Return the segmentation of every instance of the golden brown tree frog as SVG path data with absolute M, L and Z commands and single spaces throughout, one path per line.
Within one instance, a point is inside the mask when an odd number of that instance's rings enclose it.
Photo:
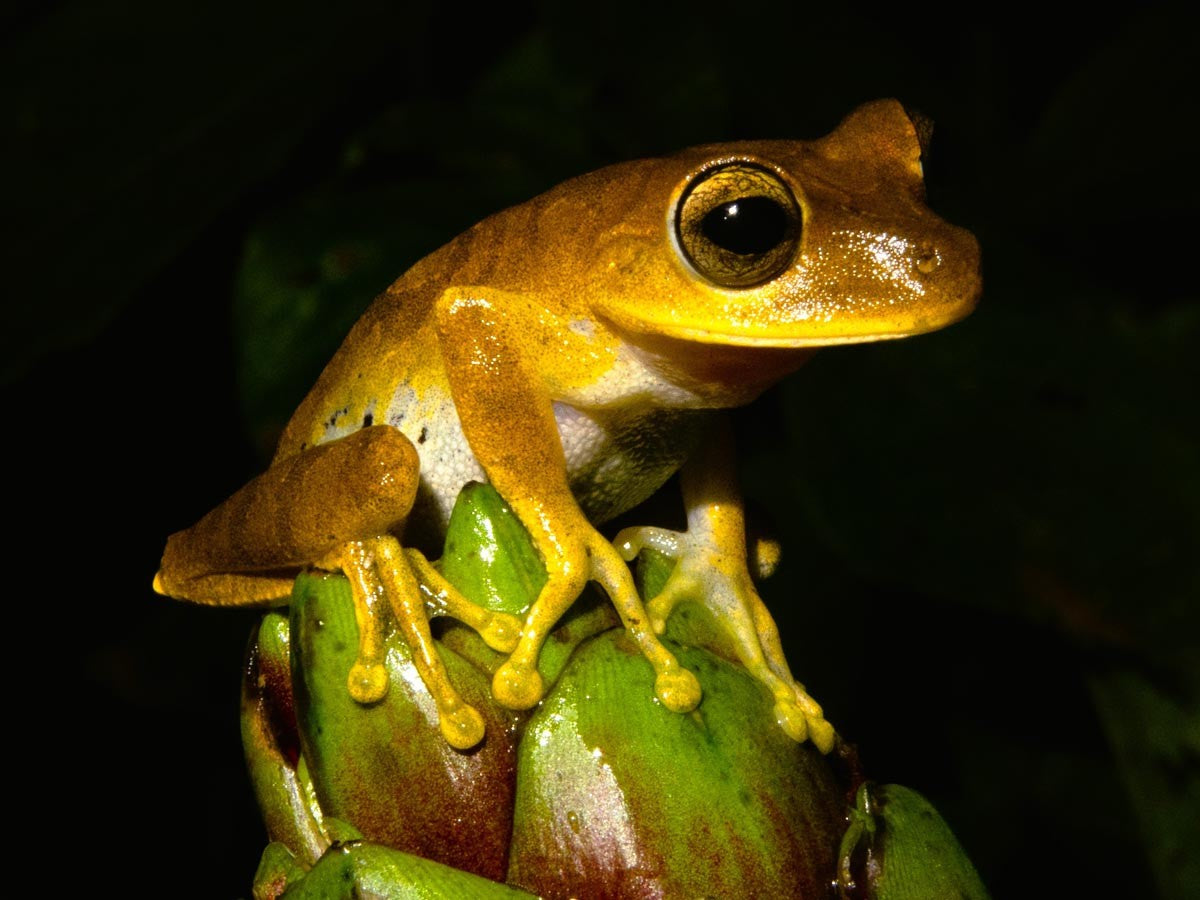
M 774 694 L 777 720 L 791 737 L 829 751 L 834 731 L 788 669 L 774 622 L 752 585 L 729 441 L 714 412 L 748 403 L 821 346 L 898 338 L 940 328 L 968 314 L 980 293 L 979 250 L 973 235 L 940 219 L 924 205 L 919 130 L 898 102 L 887 100 L 862 106 L 823 140 L 724 143 L 604 168 L 484 220 L 410 269 L 378 297 L 354 328 L 286 427 L 271 467 L 191 527 L 170 537 L 154 587 L 164 595 L 218 605 L 273 605 L 287 600 L 296 571 L 307 566 L 343 571 L 351 583 L 361 640 L 347 688 L 360 703 L 374 702 L 388 689 L 381 657 L 386 616 L 390 615 L 407 640 L 450 744 L 467 749 L 483 738 L 482 720 L 450 684 L 430 637 L 430 616 L 446 614 L 466 622 L 508 657 L 492 679 L 495 700 L 515 710 L 537 705 L 545 688 L 535 666 L 544 640 L 590 579 L 600 583 L 656 675 L 655 694 L 671 711 L 689 711 L 702 699 L 699 683 L 658 639 L 673 605 L 684 596 L 703 601 L 729 634 L 745 666 Z M 545 563 L 549 580 L 523 619 L 484 611 L 461 597 L 411 545 L 444 529 L 456 496 L 469 480 L 489 480 L 522 521 Z M 643 501 L 681 467 L 688 531 L 634 527 L 610 542 L 596 527 Z M 626 563 L 643 545 L 657 547 L 678 560 L 665 592 L 643 606 Z

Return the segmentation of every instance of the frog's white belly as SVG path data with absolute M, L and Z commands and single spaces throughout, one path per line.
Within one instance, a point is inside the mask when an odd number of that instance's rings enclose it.
M 554 412 L 563 446 L 569 481 L 581 507 L 590 520 L 599 523 L 620 514 L 650 496 L 680 467 L 692 449 L 707 417 L 705 411 L 664 409 L 647 406 L 635 412 L 585 412 L 565 403 L 554 403 Z M 419 399 L 409 387 L 401 386 L 392 398 L 382 419 L 405 434 L 417 450 L 420 461 L 420 484 L 409 527 L 424 535 L 444 533 L 457 495 L 467 482 L 488 480 L 466 439 L 450 393 L 428 388 Z M 514 440 L 519 440 L 518 424 L 514 424 Z M 327 433 L 326 440 L 342 435 Z
M 444 535 L 455 500 L 462 487 L 469 482 L 487 480 L 483 469 L 470 447 L 462 430 L 455 406 L 449 393 L 434 389 L 426 389 L 420 398 L 407 385 L 402 385 L 396 392 L 388 406 L 385 421 L 402 432 L 412 443 L 418 453 L 420 468 L 420 481 L 409 527 L 427 535 Z

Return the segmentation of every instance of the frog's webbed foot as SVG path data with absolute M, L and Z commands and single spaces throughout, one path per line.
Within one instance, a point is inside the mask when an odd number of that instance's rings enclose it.
M 753 585 L 743 552 L 725 552 L 708 532 L 677 532 L 655 527 L 625 528 L 615 537 L 614 544 L 624 558 L 631 561 L 643 548 L 653 548 L 677 562 L 662 591 L 645 605 L 655 632 L 662 633 L 672 609 L 685 598 L 705 605 L 732 640 L 739 659 L 751 674 L 770 690 L 775 699 L 774 710 L 778 724 L 796 741 L 810 739 L 823 754 L 831 751 L 835 735 L 820 706 L 792 676 L 783 652 L 776 624 Z
M 675 712 L 689 712 L 699 704 L 702 692 L 698 681 L 659 640 L 634 585 L 629 568 L 613 546 L 597 532 L 590 530 L 581 547 L 573 548 L 548 564 L 549 577 L 538 598 L 528 612 L 521 638 L 509 659 L 496 672 L 493 681 L 493 695 L 502 705 L 515 709 L 531 708 L 543 697 L 544 686 L 536 667 L 541 646 L 559 619 L 577 598 L 588 580 L 596 580 L 609 596 L 627 630 L 655 672 L 655 694 L 666 707 Z
M 483 610 L 465 599 L 416 551 L 403 549 L 396 538 L 389 535 L 346 543 L 318 563 L 323 568 L 343 570 L 350 583 L 359 635 L 357 658 L 348 675 L 348 689 L 353 699 L 366 705 L 381 700 L 388 690 L 388 674 L 384 663 L 387 614 L 383 610 L 387 609 L 410 649 L 415 666 L 438 708 L 440 729 L 447 742 L 459 749 L 468 749 L 484 738 L 484 723 L 478 711 L 464 701 L 450 681 L 435 646 L 428 621 L 432 613 L 427 604 L 476 628 L 491 647 L 506 652 L 514 647 L 521 623 L 513 616 Z
M 503 653 L 511 653 L 517 645 L 522 627 L 522 619 L 507 613 L 488 610 L 467 599 L 417 550 L 407 547 L 404 552 L 412 569 L 419 580 L 429 617 L 448 616 L 474 629 L 490 648 Z

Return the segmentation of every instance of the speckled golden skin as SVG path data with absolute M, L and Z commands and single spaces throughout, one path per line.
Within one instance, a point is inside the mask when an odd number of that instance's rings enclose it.
M 470 747 L 482 737 L 481 720 L 450 686 L 431 643 L 428 616 L 445 612 L 468 621 L 510 657 L 492 682 L 499 703 L 527 709 L 543 695 L 535 664 L 544 638 L 590 579 L 602 584 L 657 675 L 655 692 L 667 706 L 684 712 L 700 702 L 698 683 L 657 640 L 672 606 L 685 596 L 705 601 L 729 632 L 744 662 L 776 696 L 778 721 L 792 736 L 828 750 L 834 737 L 819 708 L 790 675 L 773 622 L 749 580 L 741 509 L 727 443 L 703 436 L 713 411 L 743 405 L 800 364 L 813 347 L 902 337 L 942 327 L 968 314 L 980 293 L 979 249 L 972 235 L 943 221 L 924 206 L 918 133 L 898 102 L 880 101 L 860 108 L 822 140 L 747 142 L 697 147 L 666 158 L 622 163 L 569 181 L 537 198 L 484 220 L 403 274 L 364 314 L 290 421 L 270 469 L 187 531 L 171 536 L 154 586 L 170 596 L 222 605 L 270 604 L 287 598 L 294 571 L 309 564 L 344 570 L 354 586 L 362 643 L 349 688 L 363 703 L 379 698 L 388 686 L 379 661 L 384 607 L 406 635 L 442 714 L 442 731 L 454 746 Z M 523 521 L 547 566 L 549 581 L 523 621 L 481 611 L 461 599 L 401 537 L 437 536 L 463 483 L 487 477 Z M 730 163 L 740 163 L 795 199 L 794 243 L 778 243 L 779 269 L 752 286 L 722 287 L 685 235 L 702 234 L 682 201 Z M 610 543 L 594 526 L 640 503 L 682 465 L 688 532 L 632 528 Z M 647 544 L 671 553 L 679 562 L 664 594 L 643 608 L 625 561 Z

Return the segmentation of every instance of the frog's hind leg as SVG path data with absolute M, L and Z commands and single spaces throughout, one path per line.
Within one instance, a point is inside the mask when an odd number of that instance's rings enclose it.
M 358 633 L 358 652 L 347 679 L 348 692 L 358 703 L 369 704 L 381 700 L 388 690 L 388 673 L 384 664 L 386 629 L 382 608 L 386 600 L 385 590 L 373 567 L 374 559 L 368 541 L 358 541 L 348 543 L 317 563 L 320 568 L 341 569 L 350 585 Z
M 744 519 L 741 500 L 733 476 L 731 440 L 726 435 L 710 443 L 683 471 L 683 489 L 688 512 L 688 532 L 679 533 L 659 528 L 628 528 L 617 535 L 614 542 L 626 559 L 632 559 L 644 547 L 654 548 L 677 562 L 661 593 L 646 604 L 654 629 L 661 633 L 673 608 L 683 600 L 693 600 L 707 607 L 731 641 L 736 654 L 748 671 L 770 691 L 775 701 L 774 712 L 778 725 L 796 741 L 811 740 L 823 754 L 832 750 L 836 732 L 825 719 L 821 707 L 793 677 L 785 657 L 776 624 L 752 583 L 746 551 Z
M 510 653 L 517 647 L 523 622 L 515 616 L 506 613 L 487 610 L 464 597 L 417 549 L 404 548 L 409 563 L 427 594 L 427 610 L 431 616 L 447 615 L 473 628 L 491 648 L 503 653 Z
M 424 684 L 434 699 L 439 715 L 439 726 L 445 740 L 457 749 L 470 749 L 484 737 L 484 723 L 478 711 L 464 701 L 452 684 L 436 649 L 420 584 L 410 565 L 410 558 L 395 537 L 386 535 L 361 541 L 349 542 L 320 561 L 322 568 L 340 568 L 350 581 L 359 631 L 358 655 L 348 677 L 348 690 L 358 702 L 371 703 L 381 699 L 387 691 L 388 677 L 384 662 L 385 629 L 379 603 L 386 599 L 396 626 L 410 649 L 413 661 Z
M 413 446 L 397 429 L 380 424 L 280 460 L 191 527 L 170 537 L 154 587 L 161 593 L 195 602 L 220 605 L 259 606 L 286 602 L 296 573 L 307 566 L 343 571 L 350 581 L 359 633 L 358 655 L 347 679 L 351 695 L 364 704 L 377 701 L 387 692 L 387 671 L 383 664 L 388 611 L 414 654 L 414 661 L 439 710 L 442 733 L 455 748 L 471 747 L 484 736 L 480 714 L 463 702 L 450 683 L 433 643 L 422 589 L 408 557 L 394 534 L 401 531 L 415 498 L 419 461 Z M 438 606 L 476 626 L 493 646 L 509 647 L 520 625 L 513 617 L 467 609 L 471 605 L 454 591 L 451 600 Z
M 415 499 L 419 462 L 415 449 L 403 434 L 390 426 L 378 425 L 276 461 L 267 471 L 255 478 L 192 526 L 169 537 L 154 584 L 155 591 L 172 597 L 210 605 L 265 606 L 287 599 L 295 573 L 349 542 L 396 531 L 406 520 Z

